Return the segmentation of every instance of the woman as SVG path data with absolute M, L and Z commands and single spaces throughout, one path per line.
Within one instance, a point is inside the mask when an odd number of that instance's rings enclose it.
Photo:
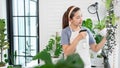
M 65 56 L 67 56 L 74 53 L 78 53 L 80 55 L 84 62 L 85 66 L 85 68 L 91 68 L 90 57 L 89 50 L 90 48 L 94 51 L 96 52 L 100 50 L 104 45 L 106 41 L 106 40 L 105 36 L 99 44 L 96 44 L 96 43 L 92 34 L 89 30 L 90 29 L 87 29 L 81 26 L 82 24 L 82 15 L 80 9 L 80 8 L 74 6 L 70 6 L 64 14 L 63 17 L 62 29 L 63 27 L 61 38 L 61 42 L 63 50 Z M 80 30 L 85 30 L 83 31 Z M 85 31 L 86 30 L 88 31 Z

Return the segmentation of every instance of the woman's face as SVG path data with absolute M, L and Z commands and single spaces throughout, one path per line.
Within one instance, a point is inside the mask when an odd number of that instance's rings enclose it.
M 81 10 L 77 11 L 74 15 L 74 17 L 70 20 L 71 24 L 75 25 L 76 26 L 81 26 L 82 24 L 82 15 L 80 11 Z

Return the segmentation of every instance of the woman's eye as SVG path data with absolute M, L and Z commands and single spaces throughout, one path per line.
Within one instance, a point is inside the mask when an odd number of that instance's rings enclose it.
M 79 17 L 76 18 L 79 19 L 80 19 L 80 15 Z

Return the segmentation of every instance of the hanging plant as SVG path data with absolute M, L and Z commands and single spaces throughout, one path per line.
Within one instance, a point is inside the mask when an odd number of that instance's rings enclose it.
M 114 13 L 114 12 L 113 8 L 114 10 L 113 4 L 113 0 L 106 0 L 105 5 L 107 9 L 106 23 L 107 33 L 107 41 L 105 45 L 102 50 L 102 53 L 101 53 L 104 58 L 104 68 L 110 68 L 110 65 L 108 61 L 109 60 L 108 56 L 109 58 L 109 55 L 111 55 L 115 46 L 116 46 L 116 40 L 115 35 L 117 26 L 116 23 L 117 18 L 116 17 Z
M 112 0 L 105 0 L 105 6 L 108 11 L 111 7 Z

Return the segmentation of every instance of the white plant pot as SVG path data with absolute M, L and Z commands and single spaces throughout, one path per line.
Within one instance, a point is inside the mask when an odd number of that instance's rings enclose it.
M 107 32 L 107 29 L 105 28 L 101 30 L 98 34 L 103 35 L 101 36 L 106 36 Z
M 54 64 L 56 64 L 60 58 L 52 58 L 53 65 Z

